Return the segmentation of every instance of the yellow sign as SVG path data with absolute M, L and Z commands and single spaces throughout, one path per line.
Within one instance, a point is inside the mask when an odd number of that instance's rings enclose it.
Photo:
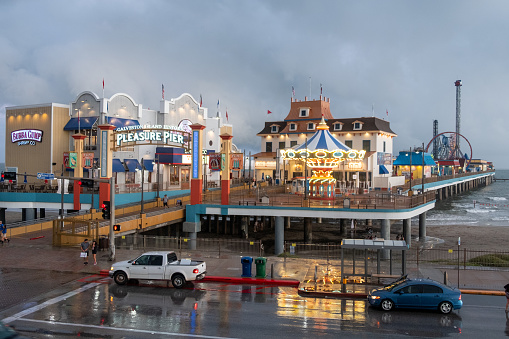
M 252 241 L 250 241 L 250 245 L 254 245 L 254 242 Z
M 454 250 L 450 249 L 449 248 L 448 253 L 453 253 L 453 251 Z

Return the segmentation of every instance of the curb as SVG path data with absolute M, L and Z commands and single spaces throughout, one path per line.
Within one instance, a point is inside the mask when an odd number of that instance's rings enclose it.
M 195 282 L 205 282 L 203 283 L 211 282 L 215 282 L 237 284 L 241 284 L 264 285 L 274 285 L 281 286 L 298 287 L 300 283 L 298 280 L 284 279 L 274 279 L 252 278 L 242 278 L 232 277 L 210 276 L 206 276 L 202 279 Z M 101 270 L 99 273 L 100 276 L 109 276 L 109 270 Z
M 236 284 L 241 284 L 264 285 L 274 285 L 281 286 L 298 287 L 300 283 L 298 280 L 284 279 L 273 279 L 255 278 L 229 277 L 211 276 L 207 276 L 197 282 L 218 282 Z
M 467 294 L 486 295 L 501 296 L 505 296 L 505 292 L 501 291 L 486 290 L 482 290 L 464 289 L 460 289 L 461 293 L 463 294 Z
M 336 298 L 339 299 L 343 298 L 354 299 L 366 299 L 368 295 L 369 294 L 363 293 L 344 293 L 336 292 L 338 293 L 330 292 L 331 293 L 325 292 L 309 292 L 301 290 L 299 290 L 297 294 L 308 297 L 332 298 Z

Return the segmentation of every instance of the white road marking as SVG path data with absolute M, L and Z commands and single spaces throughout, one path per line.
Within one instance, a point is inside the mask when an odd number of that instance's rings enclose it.
M 101 330 L 124 331 L 134 333 L 139 333 L 157 335 L 175 336 L 184 337 L 200 338 L 215 339 L 236 339 L 229 337 L 222 337 L 193 334 L 178 333 L 147 330 L 127 328 L 123 328 L 100 326 L 96 325 L 84 324 L 66 323 L 62 322 L 48 321 L 32 319 L 17 319 L 20 321 L 24 321 L 41 323 L 45 323 L 53 325 L 68 326 L 80 327 L 101 329 Z
M 103 284 L 99 283 L 90 283 L 75 290 L 54 298 L 37 305 L 29 308 L 9 317 L 2 320 L 5 323 L 9 323 L 27 315 L 33 313 L 42 309 L 50 305 L 54 304 L 90 289 Z

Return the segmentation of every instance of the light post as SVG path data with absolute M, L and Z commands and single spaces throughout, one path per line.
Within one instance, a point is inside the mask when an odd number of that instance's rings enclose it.
M 425 160 L 424 155 L 425 157 L 424 150 L 424 142 L 422 145 L 422 171 L 421 178 L 422 182 L 421 185 L 421 189 L 423 197 L 423 205 L 425 201 L 424 194 L 424 172 Z
M 140 214 L 144 214 L 144 177 L 145 167 L 143 161 L 143 159 L 141 159 L 141 179 L 141 207 Z M 137 173 L 139 170 L 140 172 L 140 168 L 136 168 Z
M 278 185 L 279 185 L 280 181 L 280 171 L 279 154 L 280 150 L 278 147 L 276 150 L 276 171 L 275 184 Z
M 94 176 L 95 170 L 100 170 L 99 166 L 98 168 L 98 164 L 95 160 L 92 169 L 92 184 L 93 182 L 92 188 L 91 205 L 91 207 L 90 212 L 93 213 L 94 205 L 94 201 L 95 185 Z
M 307 160 L 308 156 L 307 141 L 308 141 L 306 136 L 305 145 L 306 154 L 305 163 L 305 171 L 304 192 L 304 200 L 306 200 L 308 199 L 308 195 L 307 172 Z
M 160 155 L 156 154 L 156 162 L 152 162 L 152 164 L 157 166 L 157 170 L 156 175 L 157 175 L 156 179 L 157 191 L 157 197 L 159 200 L 160 196 L 159 179 L 160 174 L 159 171 L 159 156 Z

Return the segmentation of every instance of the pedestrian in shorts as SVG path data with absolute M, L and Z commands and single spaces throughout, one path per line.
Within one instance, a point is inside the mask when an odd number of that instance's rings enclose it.
M 88 239 L 85 239 L 80 245 L 82 253 L 85 253 L 84 260 L 84 265 L 87 265 L 88 263 L 89 250 L 90 244 L 88 243 Z
M 165 194 L 163 198 L 163 204 L 164 208 L 167 208 L 168 206 L 168 196 Z

